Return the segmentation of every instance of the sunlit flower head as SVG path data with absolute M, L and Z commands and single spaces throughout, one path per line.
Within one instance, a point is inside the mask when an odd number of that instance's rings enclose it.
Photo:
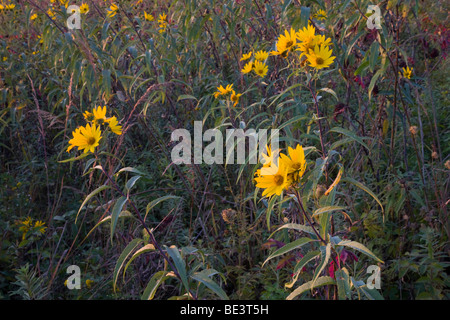
M 268 71 L 268 66 L 263 62 L 259 62 L 261 61 L 256 60 L 254 64 L 254 72 L 261 77 L 265 77 L 267 75 Z
M 264 175 L 262 170 L 260 172 L 261 176 L 258 176 L 254 179 L 256 183 L 256 187 L 264 189 L 262 196 L 269 197 L 276 195 L 281 195 L 282 191 L 286 189 L 290 186 L 291 182 L 288 178 L 288 168 L 285 162 L 279 159 L 279 165 L 277 166 L 273 164 L 271 167 L 265 168 Z
M 315 30 L 314 26 L 310 25 L 307 26 L 300 30 L 296 33 L 297 37 L 300 42 L 298 51 L 299 50 L 305 53 L 308 53 L 310 49 L 314 49 L 316 36 L 315 35 Z
M 108 10 L 107 17 L 109 18 L 114 17 L 117 13 L 119 9 L 119 8 L 116 4 L 112 4 Z
M 89 12 L 89 5 L 86 3 L 82 3 L 82 5 L 80 7 L 80 13 L 85 14 Z
M 249 59 L 250 57 L 251 59 L 252 53 L 251 51 L 246 54 L 243 54 L 240 60 L 240 61 L 244 61 Z
M 149 14 L 148 13 L 144 11 L 144 17 L 146 21 L 153 21 L 154 19 L 153 15 Z
M 305 158 L 304 151 L 301 145 L 299 144 L 298 144 L 295 149 L 288 147 L 288 156 L 282 153 L 280 154 L 280 158 L 285 162 L 288 168 L 289 173 L 293 173 L 294 172 L 298 174 L 297 177 L 302 177 L 305 171 L 306 167 L 306 163 Z
M 242 70 L 240 71 L 244 74 L 246 74 L 251 72 L 253 68 L 254 63 L 250 61 L 251 62 L 246 63 Z
M 266 60 L 267 59 L 269 55 L 268 52 L 261 50 L 255 53 L 255 59 L 262 62 Z
M 239 102 L 239 98 L 243 95 L 241 94 L 236 94 L 234 90 L 232 90 L 232 95 L 231 93 L 230 99 L 233 103 L 233 107 L 235 107 Z
M 402 68 L 403 73 L 403 77 L 409 79 L 411 78 L 412 74 L 413 68 L 405 67 L 407 68 Z
M 233 91 L 232 86 L 234 85 L 232 84 L 228 84 L 225 89 L 221 84 L 218 88 L 217 86 L 218 91 L 214 93 L 214 97 L 217 98 L 220 96 L 225 95 Z
M 122 126 L 118 125 L 118 121 L 116 117 L 114 116 L 108 119 L 108 121 L 109 128 L 110 128 L 112 132 L 118 135 L 121 135 L 122 133 Z
M 333 62 L 335 58 L 335 56 L 331 56 L 332 54 L 332 50 L 328 48 L 329 47 L 323 45 L 319 47 L 317 44 L 314 49 L 314 51 L 310 50 L 309 53 L 305 53 L 306 56 L 310 66 L 316 69 L 320 69 L 329 67 Z
M 319 9 L 314 15 L 315 18 L 319 20 L 326 20 L 327 18 L 327 14 L 323 9 Z
M 297 44 L 297 35 L 294 29 L 292 27 L 289 32 L 287 29 L 284 34 L 280 35 L 277 41 L 276 46 L 276 51 L 272 51 L 271 54 L 274 55 L 280 55 L 284 58 L 286 58 L 290 52 L 294 51 Z
M 79 150 L 84 150 L 84 153 L 91 152 L 93 153 L 98 145 L 101 138 L 101 134 L 100 127 L 93 125 L 87 124 L 86 127 L 81 127 L 76 129 L 73 133 L 73 138 L 69 142 L 69 146 L 66 152 L 68 152 L 74 147 L 78 147 Z

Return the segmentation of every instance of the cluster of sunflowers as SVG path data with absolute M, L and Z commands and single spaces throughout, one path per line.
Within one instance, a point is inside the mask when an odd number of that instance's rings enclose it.
M 270 197 L 273 195 L 281 195 L 282 191 L 287 189 L 294 184 L 299 182 L 306 169 L 306 162 L 303 147 L 298 144 L 295 149 L 288 147 L 288 155 L 279 152 L 281 150 L 271 150 L 271 147 L 266 146 L 266 154 L 262 154 L 263 160 L 263 167 L 259 169 L 255 172 L 255 177 L 256 187 L 259 188 L 265 189 L 262 194 L 263 196 Z
M 107 118 L 106 115 L 107 111 L 106 106 L 94 108 L 92 112 L 85 111 L 84 116 L 85 120 L 88 122 L 85 127 L 79 127 L 72 132 L 73 138 L 69 142 L 69 146 L 66 151 L 69 152 L 72 148 L 76 147 L 80 150 L 84 150 L 84 153 L 91 152 L 93 153 L 98 145 L 102 137 L 101 126 L 108 125 L 108 128 L 114 133 L 118 135 L 122 135 L 122 126 L 118 125 L 118 121 L 115 116 Z
M 287 58 L 289 54 L 295 51 L 300 51 L 300 55 L 299 57 L 302 61 L 303 66 L 307 61 L 310 67 L 317 69 L 328 68 L 333 62 L 336 56 L 332 56 L 332 51 L 329 47 L 331 44 L 331 39 L 316 33 L 315 27 L 310 24 L 297 32 L 292 27 L 289 31 L 285 29 L 285 33 L 279 36 L 276 46 L 276 51 L 271 52 L 272 55 L 278 55 L 284 58 Z
M 15 4 L 11 3 L 6 3 L 0 2 L 0 12 L 1 14 L 4 10 L 4 12 L 13 11 L 15 8 L 16 7 Z
M 28 217 L 21 221 L 16 221 L 16 225 L 20 225 L 19 230 L 22 234 L 22 240 L 25 240 L 26 236 L 31 233 L 44 234 L 46 230 L 45 223 L 42 221 L 38 220 L 33 223 L 32 217 Z
M 245 65 L 241 71 L 243 74 L 247 74 L 251 72 L 252 71 L 254 71 L 258 76 L 263 77 L 268 73 L 268 66 L 266 65 L 266 61 L 269 55 L 269 53 L 265 51 L 261 50 L 260 51 L 254 53 L 254 60 L 251 61 L 245 64 Z M 249 59 L 252 58 L 253 51 L 243 55 L 240 61 L 244 61 Z
M 229 97 L 230 101 L 233 103 L 233 107 L 237 105 L 239 102 L 239 98 L 243 95 L 241 94 L 237 94 L 233 88 L 233 84 L 229 84 L 224 88 L 221 84 L 218 88 L 217 86 L 218 91 L 214 93 L 214 97 L 217 98 L 221 96 Z M 228 94 L 231 93 L 231 95 Z
M 159 14 L 157 22 L 159 27 L 159 33 L 163 33 L 167 31 L 168 23 L 167 14 L 163 13 Z M 119 9 L 118 5 L 114 4 L 113 4 L 109 7 L 108 11 L 107 16 L 109 18 L 115 17 L 114 16 L 118 13 Z M 146 12 L 147 11 L 142 11 L 144 12 L 144 20 L 151 22 L 155 19 L 153 15 Z M 144 1 L 140 0 L 138 1 L 137 1 L 135 5 L 135 9 L 137 9 L 139 5 Z

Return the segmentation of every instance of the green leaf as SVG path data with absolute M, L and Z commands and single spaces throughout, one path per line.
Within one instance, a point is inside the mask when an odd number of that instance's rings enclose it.
M 333 211 L 342 210 L 346 209 L 346 207 L 336 206 L 328 206 L 326 207 L 320 208 L 314 211 L 313 216 L 314 217 L 324 213 Z
M 174 272 L 162 271 L 157 271 L 152 277 L 148 283 L 141 297 L 141 300 L 151 300 L 153 299 L 157 289 L 164 281 L 171 277 L 172 277 L 176 276 L 172 273 Z
M 113 208 L 111 215 L 111 220 L 112 218 L 111 225 L 111 242 L 112 242 L 115 229 L 117 224 L 118 218 L 121 212 L 124 205 L 128 199 L 126 197 L 122 196 L 116 202 Z
M 381 202 L 378 198 L 371 190 L 361 183 L 349 177 L 346 177 L 341 179 L 341 182 L 347 182 L 352 184 L 363 190 L 374 198 L 380 206 L 383 213 L 384 216 L 384 211 L 383 206 Z
M 119 259 L 117 260 L 115 268 L 113 274 L 113 288 L 114 292 L 116 291 L 116 287 L 118 276 L 123 265 L 126 259 L 131 253 L 139 244 L 143 242 L 143 240 L 138 238 L 134 239 L 128 244 L 119 257 Z
M 137 180 L 141 178 L 141 176 L 134 176 L 128 180 L 126 184 L 126 189 L 129 190 L 133 187 Z
M 378 60 L 379 54 L 379 43 L 375 41 L 374 41 L 371 46 L 370 49 L 370 56 L 369 63 L 370 71 L 373 72 L 375 67 Z
M 93 227 L 88 233 L 85 237 L 80 244 L 81 245 L 89 236 L 92 232 L 102 224 L 107 221 L 109 221 L 111 220 L 111 216 L 108 216 L 104 218 Z M 124 217 L 132 217 L 132 214 L 128 211 L 123 211 L 119 214 L 119 218 Z
M 321 256 L 321 260 L 319 264 L 314 273 L 312 282 L 313 288 L 315 282 L 318 278 L 321 273 L 328 263 L 329 259 L 331 255 L 331 244 L 330 242 L 325 246 L 321 246 L 320 248 Z
M 189 293 L 189 287 L 186 268 L 185 262 L 181 256 L 177 247 L 173 246 L 169 247 L 165 246 L 167 252 L 174 262 L 175 264 L 176 271 L 177 271 L 186 290 L 186 293 Z
M 382 260 L 377 257 L 366 247 L 362 244 L 356 241 L 344 240 L 345 241 L 338 242 L 337 245 L 341 246 L 345 246 L 351 248 L 360 252 L 376 260 L 381 263 L 385 263 Z
M 313 229 L 309 226 L 302 225 L 300 224 L 289 223 L 280 227 L 272 233 L 269 237 L 270 238 L 277 232 L 280 230 L 285 229 L 291 229 L 301 231 L 308 233 L 312 235 L 315 235 L 315 233 Z
M 217 273 L 217 271 L 213 269 L 207 269 L 200 272 L 197 272 L 192 275 L 191 274 L 191 278 L 200 282 L 210 289 L 222 299 L 225 300 L 229 300 L 229 298 L 221 287 L 214 281 L 209 277 Z
M 181 202 L 182 198 L 180 197 L 171 195 L 167 195 L 156 199 L 152 201 L 149 203 L 148 204 L 146 208 L 146 213 L 144 217 L 144 222 L 146 219 L 146 217 L 149 211 L 154 207 L 160 203 L 167 200 L 174 199 L 179 199 Z
M 177 100 L 178 101 L 182 100 L 191 99 L 198 101 L 199 100 L 195 97 L 194 96 L 185 94 L 186 95 L 180 95 Z
M 343 269 L 340 269 L 335 272 L 336 282 L 338 290 L 338 296 L 340 300 L 342 300 L 351 299 L 350 280 L 349 274 L 347 269 L 345 268 L 341 268 Z
M 123 277 L 125 277 L 125 274 L 129 266 L 132 262 L 135 259 L 141 255 L 147 252 L 154 251 L 155 249 L 154 245 L 152 244 L 148 244 L 136 251 L 127 263 L 124 269 L 123 273 Z
M 79 156 L 68 159 L 62 160 L 57 162 L 60 163 L 64 163 L 71 162 L 75 161 L 80 160 L 90 155 L 91 155 L 93 154 L 89 152 L 85 152 L 87 153 L 84 153 Z
M 88 201 L 93 197 L 102 191 L 107 189 L 111 188 L 111 187 L 107 185 L 103 185 L 97 188 L 88 195 L 83 202 L 79 209 L 75 219 L 75 224 L 77 223 L 77 219 L 79 214 Z
M 315 258 L 320 254 L 320 251 L 318 250 L 313 250 L 315 251 L 310 251 L 304 255 L 304 257 L 298 262 L 294 268 L 294 274 L 301 271 L 302 268 L 308 263 Z
M 370 151 L 369 147 L 363 142 L 362 138 L 354 134 L 353 132 L 343 128 L 339 127 L 335 127 L 331 129 L 330 128 L 329 132 L 334 132 L 342 134 L 350 138 L 359 143 L 363 146 L 368 150 Z
M 323 88 L 318 91 L 321 91 L 326 92 L 334 96 L 337 101 L 339 101 L 339 100 L 335 91 L 329 88 Z
M 293 300 L 294 298 L 308 290 L 318 287 L 322 286 L 327 285 L 335 284 L 335 280 L 328 276 L 321 276 L 323 277 L 319 277 L 313 284 L 313 280 L 310 281 L 302 285 L 294 290 L 286 299 L 287 300 Z
M 314 240 L 306 237 L 302 237 L 302 238 L 296 240 L 286 245 L 272 253 L 264 262 L 262 266 L 263 267 L 266 262 L 274 258 L 281 255 L 298 248 Z

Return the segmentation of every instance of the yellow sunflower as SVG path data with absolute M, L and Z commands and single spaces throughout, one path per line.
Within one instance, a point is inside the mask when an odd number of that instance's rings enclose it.
M 321 20 L 326 20 L 327 18 L 327 13 L 322 9 L 320 9 L 313 15 L 316 19 Z
M 409 79 L 411 78 L 412 74 L 412 72 L 413 68 L 405 67 L 407 68 L 402 68 L 403 73 L 403 77 Z
M 261 77 L 265 77 L 268 72 L 268 66 L 263 62 L 261 62 L 257 60 L 254 64 L 254 72 Z
M 288 152 L 289 156 L 286 155 L 282 153 L 280 154 L 280 158 L 281 158 L 283 162 L 285 162 L 288 168 L 289 174 L 294 173 L 295 173 L 295 180 L 302 177 L 305 171 L 306 167 L 306 162 L 304 154 L 304 150 L 300 144 L 298 144 L 295 149 L 288 147 Z
M 268 52 L 261 50 L 255 53 L 255 59 L 262 62 L 263 61 L 265 61 L 268 57 Z
M 112 4 L 109 9 L 107 15 L 108 18 L 114 17 L 117 13 L 119 8 L 116 4 Z
M 328 48 L 329 47 L 323 45 L 319 47 L 319 46 L 316 45 L 313 52 L 311 49 L 310 52 L 305 54 L 309 63 L 311 67 L 318 69 L 326 68 L 330 66 L 333 62 L 336 57 L 335 56 L 331 56 L 332 52 L 332 50 Z
M 240 61 L 244 61 L 249 59 L 252 55 L 252 52 L 251 51 L 246 54 L 243 54 L 240 60 Z
M 232 90 L 232 93 L 230 97 L 230 100 L 234 103 L 233 106 L 234 107 L 239 103 L 239 99 L 242 94 L 236 94 L 234 90 Z
M 102 138 L 100 128 L 95 125 L 86 124 L 86 127 L 81 127 L 76 129 L 73 133 L 73 138 L 69 142 L 69 146 L 66 152 L 68 152 L 74 147 L 78 147 L 79 151 L 80 150 L 84 149 L 84 153 L 87 153 L 89 151 L 94 153 L 95 149 L 99 144 L 100 139 Z
M 154 19 L 153 15 L 149 14 L 148 13 L 144 11 L 144 16 L 145 20 L 149 21 L 153 21 Z
M 232 84 L 228 84 L 225 89 L 221 84 L 218 88 L 217 86 L 218 91 L 214 93 L 214 97 L 217 98 L 222 95 L 225 95 L 233 91 L 232 86 L 234 85 Z
M 98 124 L 100 125 L 108 122 L 109 121 L 106 117 L 106 110 L 107 112 L 106 106 L 103 106 L 103 109 L 101 106 L 97 106 L 99 107 L 93 109 L 93 111 L 94 121 L 93 119 L 94 124 Z
M 85 14 L 89 12 L 89 5 L 86 3 L 82 3 L 82 5 L 80 7 L 80 13 Z
M 244 74 L 250 73 L 253 69 L 253 67 L 254 63 L 250 61 L 251 62 L 246 63 L 244 67 L 243 68 L 242 70 L 241 68 L 241 72 Z
M 302 51 L 304 53 L 308 53 L 310 49 L 314 49 L 316 36 L 315 35 L 315 30 L 314 26 L 310 25 L 307 26 L 297 32 L 296 35 L 298 39 L 300 42 L 298 50 Z
M 289 52 L 294 51 L 297 44 L 297 34 L 293 28 L 289 29 L 291 31 L 285 30 L 285 34 L 280 35 L 277 41 L 276 46 L 277 51 L 272 51 L 271 54 L 274 55 L 280 55 L 284 58 L 288 57 Z
M 255 178 L 256 187 L 264 189 L 262 196 L 269 197 L 276 195 L 281 195 L 282 191 L 288 188 L 290 184 L 288 177 L 288 168 L 285 162 L 280 159 L 279 166 L 273 165 L 265 170 L 265 174 Z
M 109 128 L 110 128 L 112 132 L 118 135 L 121 135 L 122 133 L 122 126 L 118 125 L 118 121 L 116 117 L 114 116 L 108 119 L 108 121 Z

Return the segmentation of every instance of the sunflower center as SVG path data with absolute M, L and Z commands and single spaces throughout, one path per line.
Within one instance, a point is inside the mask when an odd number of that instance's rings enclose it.
M 316 59 L 316 63 L 317 65 L 321 65 L 324 64 L 324 60 L 320 57 L 317 57 Z
M 104 123 L 104 119 L 97 119 L 96 122 L 100 125 Z
M 296 164 L 295 162 L 292 166 L 292 168 L 296 169 L 294 170 L 299 170 L 301 166 L 301 164 L 297 162 Z
M 88 145 L 92 145 L 95 144 L 96 140 L 94 137 L 89 137 L 87 141 Z
M 281 175 L 278 174 L 274 176 L 274 181 L 277 186 L 278 186 L 282 185 L 284 181 L 284 177 Z

